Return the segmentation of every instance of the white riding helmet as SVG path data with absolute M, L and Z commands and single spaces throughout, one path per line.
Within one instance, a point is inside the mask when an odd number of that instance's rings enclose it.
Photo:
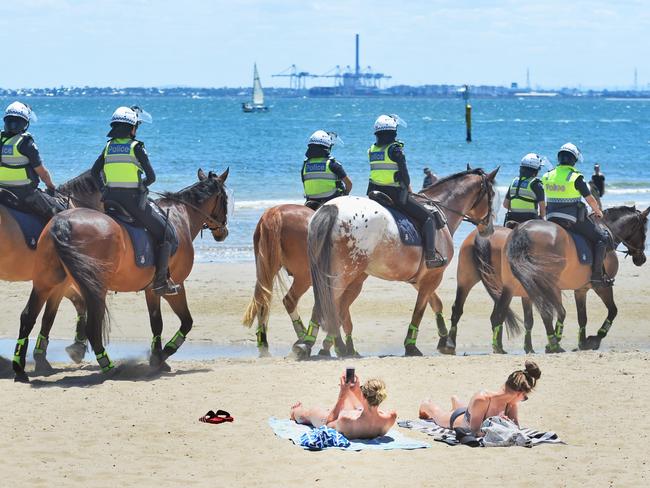
M 572 143 L 565 143 L 558 152 L 558 160 L 561 153 L 566 152 L 573 155 L 576 159 L 577 162 L 582 163 L 583 161 L 583 157 L 581 152 L 577 146 Z
M 534 169 L 538 170 L 545 165 L 546 158 L 534 153 L 529 153 L 524 156 L 521 161 L 520 166 Z
M 117 108 L 114 112 L 111 119 L 111 124 L 116 123 L 123 123 L 135 126 L 142 122 L 151 123 L 152 119 L 151 115 L 137 106 L 129 107 L 123 106 Z
M 332 148 L 333 142 L 332 138 L 329 133 L 323 130 L 316 130 L 310 137 L 308 141 L 308 145 L 319 145 L 325 147 L 328 149 Z
M 136 126 L 138 121 L 138 115 L 133 109 L 123 106 L 116 109 L 113 114 L 111 118 L 111 124 L 116 123 L 124 123 L 129 125 Z
M 34 122 L 38 119 L 30 107 L 24 103 L 17 101 L 15 101 L 8 105 L 5 111 L 4 117 L 12 116 L 21 118 L 28 122 Z
M 398 120 L 395 116 L 389 115 L 380 115 L 376 120 L 374 124 L 374 132 L 376 133 L 382 131 L 386 131 L 391 130 L 396 131 L 398 126 Z

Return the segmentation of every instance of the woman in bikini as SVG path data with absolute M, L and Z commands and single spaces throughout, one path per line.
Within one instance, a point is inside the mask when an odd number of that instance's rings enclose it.
M 503 386 L 496 392 L 480 391 L 473 396 L 467 405 L 460 402 L 457 396 L 451 397 L 452 411 L 446 411 L 429 400 L 422 403 L 419 412 L 419 418 L 424 419 L 431 419 L 441 426 L 450 428 L 463 427 L 471 429 L 475 435 L 481 435 L 480 431 L 483 421 L 487 418 L 493 416 L 504 416 L 519 425 L 518 410 L 518 403 L 528 400 L 528 395 L 534 388 L 542 372 L 534 361 L 525 361 L 525 369 L 512 372 Z
M 350 439 L 369 439 L 385 435 L 395 423 L 397 416 L 396 411 L 384 412 L 377 408 L 387 396 L 386 387 L 383 381 L 378 379 L 371 379 L 360 385 L 359 379 L 355 376 L 353 383 L 346 383 L 344 375 L 340 380 L 340 389 L 337 402 L 332 409 L 328 409 L 316 407 L 306 408 L 299 402 L 291 407 L 290 418 L 298 423 L 318 427 L 325 425 L 336 430 Z

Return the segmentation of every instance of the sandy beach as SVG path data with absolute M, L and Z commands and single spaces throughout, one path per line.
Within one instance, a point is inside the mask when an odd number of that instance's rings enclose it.
M 3 478 L 19 486 L 343 486 L 364 480 L 368 486 L 421 486 L 437 484 L 452 486 L 580 486 L 642 486 L 649 481 L 647 446 L 650 421 L 643 415 L 650 400 L 650 344 L 648 310 L 643 291 L 649 285 L 646 270 L 624 261 L 614 289 L 620 312 L 601 351 L 533 356 L 543 370 L 539 387 L 519 411 L 523 425 L 557 432 L 568 445 L 502 449 L 473 449 L 446 446 L 418 433 L 403 431 L 409 436 L 431 442 L 431 448 L 414 451 L 340 452 L 308 453 L 275 436 L 266 423 L 270 416 L 287 417 L 290 404 L 299 399 L 306 404 L 331 405 L 336 398 L 338 377 L 347 364 L 353 364 L 361 378 L 380 377 L 386 381 L 389 395 L 384 408 L 397 410 L 400 419 L 416 418 L 419 401 L 430 398 L 446 405 L 451 394 L 468 397 L 480 388 L 496 389 L 511 371 L 523 365 L 522 337 L 505 341 L 509 356 L 494 356 L 490 352 L 490 299 L 479 284 L 470 296 L 460 325 L 458 353 L 470 356 L 444 357 L 435 353 L 436 340 L 433 313 L 426 312 L 418 343 L 427 356 L 421 358 L 377 357 L 381 354 L 399 354 L 416 293 L 409 285 L 370 280 L 352 309 L 357 349 L 368 357 L 356 360 L 298 362 L 284 357 L 293 341 L 293 330 L 279 300 L 275 298 L 268 341 L 280 353 L 271 359 L 243 358 L 171 362 L 173 373 L 152 377 L 142 366 L 126 365 L 114 381 L 104 381 L 90 356 L 81 368 L 70 363 L 55 363 L 56 375 L 32 378 L 32 385 L 14 384 L 5 370 L 0 405 Z M 254 331 L 241 326 L 241 316 L 254 288 L 254 265 L 248 264 L 198 264 L 186 284 L 195 324 L 188 341 L 214 341 L 214 348 L 235 344 L 254 344 Z M 145 348 L 151 336 L 143 294 L 118 294 L 110 297 L 113 341 L 139 341 Z M 15 339 L 19 315 L 30 290 L 29 284 L 4 283 L 0 337 Z M 69 339 L 73 335 L 74 311 L 70 304 L 63 305 L 51 337 Z M 564 345 L 569 350 L 577 345 L 577 326 L 571 293 L 564 296 L 568 311 Z M 455 290 L 455 261 L 446 272 L 440 292 L 448 318 Z M 208 410 L 226 409 L 236 418 L 232 424 L 206 425 L 196 420 Z M 590 293 L 590 333 L 595 333 L 605 314 L 604 306 Z M 166 307 L 164 340 L 170 338 L 179 324 Z M 533 342 L 538 351 L 544 351 L 543 328 L 537 316 Z M 304 320 L 308 319 L 312 301 L 309 291 L 299 307 Z

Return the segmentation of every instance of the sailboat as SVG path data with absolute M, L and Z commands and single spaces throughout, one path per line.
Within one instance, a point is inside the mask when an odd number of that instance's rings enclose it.
M 242 108 L 244 112 L 264 112 L 268 111 L 268 107 L 264 103 L 264 96 L 256 64 L 254 64 L 254 71 L 253 88 L 252 101 L 248 102 L 242 103 Z

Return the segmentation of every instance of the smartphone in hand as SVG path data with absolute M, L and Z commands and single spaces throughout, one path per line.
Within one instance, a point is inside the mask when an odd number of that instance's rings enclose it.
M 354 383 L 355 377 L 355 368 L 353 367 L 350 367 L 346 368 L 346 384 L 350 384 Z

